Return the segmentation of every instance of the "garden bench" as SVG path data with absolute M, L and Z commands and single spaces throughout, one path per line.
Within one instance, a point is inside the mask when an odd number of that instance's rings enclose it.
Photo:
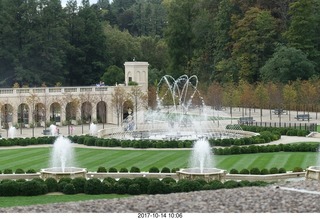
M 240 117 L 238 121 L 239 124 L 251 124 L 256 120 L 253 120 L 253 117 Z
M 311 118 L 309 114 L 298 114 L 295 118 L 295 119 L 304 121 L 305 120 L 310 120 Z
M 47 129 L 46 129 L 44 130 L 43 130 L 42 134 L 45 135 L 51 135 L 51 130 Z

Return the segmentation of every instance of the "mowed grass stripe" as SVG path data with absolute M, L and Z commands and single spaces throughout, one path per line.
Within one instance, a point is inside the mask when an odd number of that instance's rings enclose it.
M 35 155 L 36 154 L 45 154 L 45 149 L 43 148 L 39 149 L 30 150 L 26 149 L 19 149 L 9 150 L 8 149 L 9 153 L 3 153 L 3 150 L 0 150 L 0 162 L 4 162 L 4 163 L 9 161 L 10 163 L 13 159 L 14 161 L 18 160 L 23 159 L 26 157 L 31 157 Z M 48 153 L 47 151 L 46 153 Z
M 10 157 L 9 155 L 4 158 L 0 150 L 0 158 L 1 156 L 0 163 L 0 168 L 10 168 L 14 170 L 17 168 L 21 168 L 25 170 L 33 168 L 33 164 L 36 163 L 42 163 L 42 164 L 46 163 L 49 157 L 45 155 L 48 153 L 43 149 L 39 149 L 27 150 L 23 149 L 25 150 L 15 150 L 11 151 Z
M 215 155 L 214 158 L 215 166 L 218 168 L 230 170 L 233 169 L 242 169 L 245 164 L 246 166 L 246 158 L 243 156 L 239 155 L 235 155 L 223 156 Z
M 133 165 L 141 169 L 139 170 L 145 171 L 149 170 L 150 166 L 154 166 L 154 163 L 157 163 L 160 167 L 161 165 L 159 161 L 163 156 L 167 156 L 168 152 L 166 153 L 165 153 L 162 151 L 145 151 L 148 153 L 143 153 L 143 151 L 136 151 L 135 156 L 133 157 L 128 157 L 127 158 L 128 154 L 126 154 L 126 159 L 119 160 L 119 161 L 115 163 L 115 166 L 118 166 L 118 168 L 122 167 L 131 168 Z

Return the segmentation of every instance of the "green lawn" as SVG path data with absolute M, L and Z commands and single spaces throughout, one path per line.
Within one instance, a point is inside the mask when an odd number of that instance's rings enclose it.
M 160 169 L 164 167 L 175 168 L 184 168 L 188 166 L 189 158 L 191 154 L 191 150 L 113 150 L 105 149 L 83 148 L 75 148 L 75 156 L 76 166 L 86 168 L 90 171 L 96 171 L 100 165 L 107 168 L 114 167 L 118 169 L 125 167 L 129 169 L 133 166 L 139 167 L 143 171 L 148 171 L 150 167 L 156 166 Z M 261 169 L 275 167 L 279 168 L 283 167 L 287 170 L 291 170 L 295 167 L 300 167 L 305 168 L 311 165 L 316 165 L 317 161 L 318 153 L 310 152 L 278 152 L 276 153 L 263 153 L 253 154 L 213 156 L 213 164 L 215 167 L 225 169 L 229 171 L 233 168 L 240 170 L 244 168 L 249 168 L 256 167 Z M 4 149 L 0 150 L 0 171 L 8 168 L 14 171 L 18 168 L 24 169 L 25 171 L 32 168 L 38 171 L 42 168 L 49 167 L 50 151 L 51 149 L 47 147 L 39 148 L 26 148 L 19 149 Z
M 53 195 L 49 194 L 51 195 L 30 196 L 8 197 L 1 197 L 0 195 L 0 207 L 5 207 L 24 206 L 40 204 L 60 203 L 63 202 L 72 202 L 90 200 L 103 199 L 107 199 L 120 198 L 129 197 L 129 195 L 105 194 L 107 195 L 89 195 L 85 194 L 65 195 Z
M 150 167 L 155 166 L 159 168 L 166 167 L 172 168 L 175 167 L 183 168 L 188 166 L 188 161 L 191 154 L 191 150 L 117 150 L 85 148 L 75 148 L 75 159 L 78 167 L 84 167 L 91 171 L 96 171 L 99 166 L 120 168 L 125 167 L 129 169 L 133 166 L 139 167 L 143 171 L 148 171 Z M 261 168 L 283 167 L 287 170 L 291 170 L 295 167 L 300 167 L 305 168 L 311 165 L 316 165 L 318 157 L 318 153 L 310 152 L 279 152 L 275 153 L 267 153 L 219 156 L 214 154 L 213 159 L 213 165 L 218 168 L 224 169 L 229 171 L 233 168 L 240 170 L 244 168 L 249 169 L 253 167 Z M 27 170 L 32 168 L 38 171 L 42 168 L 48 167 L 50 154 L 51 149 L 47 147 L 31 148 L 26 147 L 21 149 L 0 149 L 0 170 L 7 168 L 14 170 L 20 168 Z M 40 204 L 75 201 L 99 199 L 128 197 L 121 195 L 90 195 L 79 194 L 75 195 L 46 195 L 30 197 L 0 197 L 0 207 L 18 206 Z

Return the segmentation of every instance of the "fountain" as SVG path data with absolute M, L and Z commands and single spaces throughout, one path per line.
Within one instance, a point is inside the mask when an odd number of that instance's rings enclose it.
M 105 137 L 109 137 L 121 139 L 131 139 L 168 140 L 191 140 L 195 141 L 202 138 L 208 139 L 211 138 L 240 138 L 254 135 L 251 133 L 243 131 L 239 125 L 233 125 L 231 130 L 226 128 L 232 121 L 230 116 L 226 113 L 222 111 L 213 109 L 205 105 L 204 100 L 198 89 L 198 78 L 194 75 L 190 77 L 184 75 L 175 80 L 172 76 L 167 75 L 162 77 L 157 86 L 156 98 L 157 104 L 156 109 L 142 112 L 134 112 L 132 117 L 128 110 L 128 117 L 124 119 L 122 130 L 116 130 L 116 132 L 106 134 Z M 139 115 L 140 121 L 133 117 Z
M 49 128 L 50 128 L 51 136 L 54 136 L 58 135 L 58 130 L 56 125 L 52 124 L 51 124 Z
M 306 179 L 310 179 L 319 180 L 320 182 L 320 160 L 318 159 L 320 159 L 318 156 L 317 165 L 318 166 L 311 166 L 306 169 L 305 179 L 306 177 Z M 320 145 L 318 148 L 318 154 L 320 151 Z
M 93 123 L 91 123 L 90 126 L 90 135 L 92 136 L 96 136 L 97 134 L 97 125 Z
M 15 138 L 16 134 L 16 128 L 14 126 L 10 126 L 10 128 L 8 130 L 8 138 Z
M 224 181 L 226 175 L 226 171 L 221 169 L 213 168 L 211 147 L 208 141 L 203 139 L 200 139 L 194 143 L 192 154 L 190 160 L 190 168 L 182 169 L 176 172 L 179 179 L 199 179 L 197 178 L 203 179 L 207 181 L 217 180 Z
M 81 168 L 73 167 L 74 163 L 73 147 L 72 146 L 71 141 L 67 138 L 66 138 L 61 135 L 55 141 L 53 145 L 51 156 L 51 166 L 52 167 L 43 169 L 40 171 L 42 179 L 46 179 L 50 177 L 54 178 L 58 180 L 62 178 L 63 177 L 69 177 L 73 178 L 78 177 L 85 177 L 86 175 L 87 170 L 85 168 Z

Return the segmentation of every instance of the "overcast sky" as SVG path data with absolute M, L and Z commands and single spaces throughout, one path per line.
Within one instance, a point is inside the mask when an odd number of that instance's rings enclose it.
M 68 0 L 61 0 L 61 3 L 63 7 L 67 5 L 66 4 Z M 90 4 L 93 4 L 97 2 L 99 0 L 90 0 Z M 78 4 L 78 6 L 81 5 L 82 0 L 77 0 Z

